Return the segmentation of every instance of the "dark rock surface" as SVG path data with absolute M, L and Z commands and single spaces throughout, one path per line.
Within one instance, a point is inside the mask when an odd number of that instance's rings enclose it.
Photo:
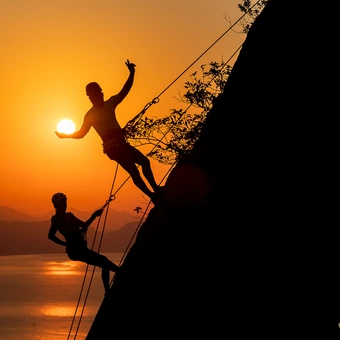
M 337 190 L 336 179 L 338 174 L 336 116 L 333 109 L 328 70 L 316 69 L 321 61 L 315 51 L 324 47 L 321 39 L 315 40 L 313 18 L 322 17 L 321 11 L 325 5 L 303 7 L 299 2 L 271 0 L 251 28 L 223 93 L 216 100 L 210 113 L 203 133 L 190 156 L 177 165 L 168 178 L 162 202 L 151 210 L 113 283 L 110 296 L 106 296 L 86 340 L 142 338 L 154 339 L 177 338 L 285 339 L 296 338 L 339 339 L 338 326 L 340 306 L 339 299 L 339 247 L 337 205 L 334 195 Z

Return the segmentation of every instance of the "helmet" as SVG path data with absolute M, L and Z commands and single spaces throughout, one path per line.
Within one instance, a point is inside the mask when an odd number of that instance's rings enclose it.
M 52 196 L 52 203 L 55 204 L 61 200 L 63 199 L 67 199 L 66 195 L 60 192 L 56 193 Z

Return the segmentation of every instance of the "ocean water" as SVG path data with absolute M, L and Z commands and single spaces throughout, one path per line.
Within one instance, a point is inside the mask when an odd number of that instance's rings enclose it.
M 0 340 L 69 340 L 73 339 L 84 340 L 89 330 L 104 297 L 104 290 L 101 279 L 101 269 L 78 262 L 70 261 L 66 254 L 33 255 L 0 256 Z M 113 263 L 120 264 L 123 253 L 104 253 Z

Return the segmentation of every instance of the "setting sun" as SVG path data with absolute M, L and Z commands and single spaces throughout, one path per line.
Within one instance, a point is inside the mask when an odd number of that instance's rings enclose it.
M 74 132 L 75 130 L 75 125 L 71 120 L 67 119 L 62 119 L 57 125 L 57 131 L 60 132 L 69 134 Z

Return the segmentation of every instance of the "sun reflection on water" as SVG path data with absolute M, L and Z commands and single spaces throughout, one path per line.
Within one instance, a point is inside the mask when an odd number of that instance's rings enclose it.
M 75 307 L 72 305 L 68 305 L 58 306 L 54 305 L 52 306 L 44 306 L 40 308 L 40 315 L 48 316 L 61 317 L 66 317 L 73 316 L 75 311 Z
M 51 261 L 47 263 L 47 264 L 44 268 L 43 273 L 46 275 L 59 275 L 57 276 L 64 275 L 83 275 L 84 271 L 84 267 L 77 262 L 71 261 L 55 262 Z

